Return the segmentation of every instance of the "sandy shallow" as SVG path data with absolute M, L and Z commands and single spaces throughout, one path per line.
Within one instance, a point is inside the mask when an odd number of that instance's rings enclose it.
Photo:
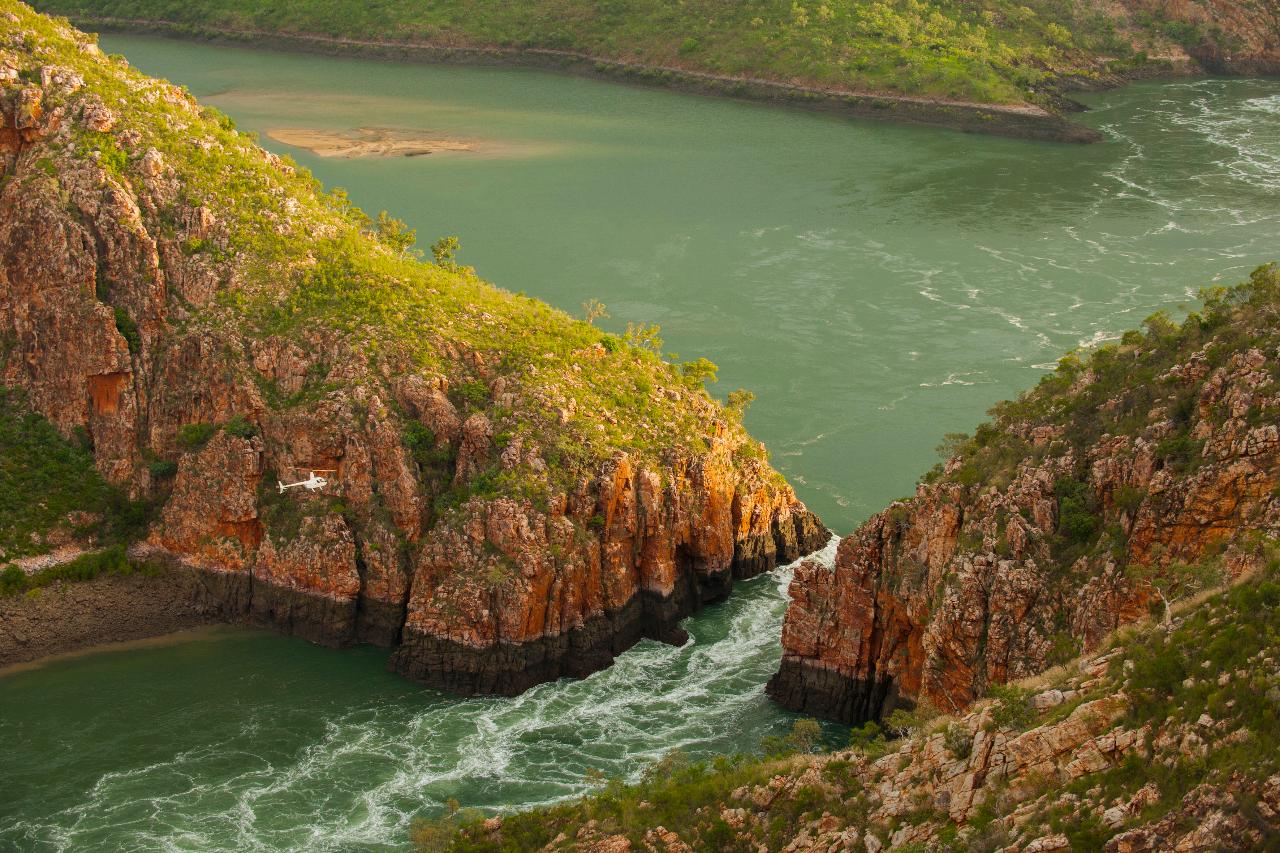
M 473 152 L 479 149 L 478 143 L 463 140 L 442 138 L 425 131 L 365 127 L 352 131 L 330 131 L 314 129 L 298 129 L 280 128 L 267 130 L 267 137 L 289 146 L 304 148 L 322 157 L 342 158 L 387 157 L 415 157 L 448 152 Z

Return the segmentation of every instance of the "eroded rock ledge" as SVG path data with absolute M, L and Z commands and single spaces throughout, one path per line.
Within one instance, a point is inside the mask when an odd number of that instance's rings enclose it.
M 171 498 L 151 538 L 151 546 L 204 573 L 205 584 L 230 618 L 274 627 L 332 647 L 362 642 L 394 647 L 390 667 L 413 679 L 459 693 L 516 694 L 536 684 L 562 677 L 581 677 L 602 668 L 643 637 L 680 645 L 688 638 L 678 623 L 705 604 L 725 599 L 736 579 L 748 578 L 821 548 L 831 536 L 823 525 L 787 493 L 740 494 L 733 480 L 703 460 L 663 490 L 657 474 L 634 470 L 625 456 L 608 462 L 599 480 L 545 513 L 531 505 L 503 499 L 476 505 L 463 531 L 447 527 L 428 533 L 408 576 L 380 571 L 372 564 L 380 550 L 366 545 L 359 551 L 341 516 L 308 520 L 297 538 L 282 546 L 267 538 L 255 499 L 261 488 L 261 441 L 223 434 L 183 462 Z M 218 537 L 219 530 L 231 530 L 238 538 Z

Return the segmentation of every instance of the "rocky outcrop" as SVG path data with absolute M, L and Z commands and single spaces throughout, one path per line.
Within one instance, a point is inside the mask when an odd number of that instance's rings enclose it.
M 1093 691 L 1053 690 L 1031 697 L 1047 720 L 1022 732 L 995 723 L 996 703 L 908 738 L 880 758 L 854 751 L 810 758 L 760 784 L 741 787 L 716 806 L 739 838 L 747 838 L 795 808 L 794 803 L 819 804 L 831 810 L 809 812 L 810 817 L 781 849 L 798 853 L 850 849 L 977 849 L 1044 852 L 1077 850 L 1086 827 L 1097 826 L 1108 853 L 1178 850 L 1252 850 L 1280 830 L 1280 774 L 1256 779 L 1238 771 L 1195 785 L 1185 796 L 1144 778 L 1143 765 L 1172 766 L 1188 757 L 1180 748 L 1189 743 L 1199 756 L 1228 752 L 1252 736 L 1207 716 L 1197 724 L 1130 725 L 1128 696 L 1099 690 L 1095 679 Z M 857 797 L 863 806 L 853 819 L 840 814 L 840 806 Z M 1065 827 L 1073 838 L 1052 826 Z
M 874 722 L 853 732 L 853 747 L 812 754 L 817 727 L 799 720 L 790 737 L 800 754 L 717 762 L 715 769 L 683 767 L 679 753 L 668 756 L 633 787 L 612 785 L 608 796 L 593 796 L 520 815 L 508 833 L 508 816 L 478 817 L 454 830 L 463 842 L 449 849 L 506 850 L 517 838 L 531 849 L 661 853 L 665 851 L 764 849 L 801 853 L 841 851 L 997 851 L 1005 853 L 1093 850 L 1121 853 L 1156 851 L 1263 850 L 1280 833 L 1280 758 L 1275 721 L 1280 708 L 1280 669 L 1273 644 L 1280 601 L 1275 550 L 1270 551 L 1268 565 L 1229 590 L 1175 610 L 1173 618 L 1130 628 L 1104 654 L 1073 660 L 1054 673 L 1002 689 L 961 715 L 896 714 L 888 727 L 896 737 L 887 741 Z
M 796 559 L 826 543 L 828 533 L 773 470 L 734 416 L 653 354 L 526 298 L 498 291 L 452 263 L 428 266 L 379 241 L 368 218 L 260 148 L 177 88 L 144 77 L 102 54 L 81 34 L 8 1 L 0 32 L 0 384 L 23 389 L 30 405 L 66 435 L 90 444 L 101 475 L 156 510 L 147 542 L 206 578 L 224 613 L 333 645 L 365 641 L 395 647 L 391 665 L 405 675 L 462 692 L 517 692 L 539 681 L 595 671 L 643 636 L 683 643 L 680 619 L 729 593 L 733 581 Z M 314 471 L 327 481 L 321 489 L 279 488 Z
M 1121 33 L 1129 29 L 1160 32 L 1173 39 L 1200 68 L 1214 74 L 1265 75 L 1277 73 L 1280 68 L 1280 8 L 1271 2 L 1253 2 L 1249 0 L 1220 0 L 1208 6 L 1188 0 L 1124 0 L 1106 7 Z M 1168 51 L 1165 46 L 1160 58 L 1168 58 Z
M 1234 577 L 1258 564 L 1257 540 L 1280 532 L 1280 437 L 1275 420 L 1280 411 L 1278 342 L 1266 320 L 1276 297 L 1276 272 L 1265 267 L 1250 285 L 1209 302 L 1211 321 L 1195 314 L 1181 330 L 1168 324 L 1101 351 L 1087 366 L 1070 359 L 1038 389 L 1018 402 L 996 407 L 997 421 L 981 428 L 956 457 L 919 486 L 915 496 L 876 515 L 840 544 L 833 569 L 809 563 L 796 570 L 783 632 L 784 659 L 768 693 L 788 708 L 848 722 L 876 719 L 895 708 L 927 700 L 947 712 L 959 711 L 991 685 L 1037 673 L 1097 644 L 1111 632 L 1173 598 L 1192 593 L 1206 581 L 1196 567 L 1206 556 L 1225 555 L 1223 570 Z
M 406 673 L 465 692 L 508 692 L 563 675 L 579 676 L 600 668 L 644 636 L 680 645 L 688 638 L 678 624 L 686 615 L 727 596 L 735 579 L 749 577 L 818 548 L 830 536 L 811 514 L 795 511 L 790 501 L 767 489 L 754 495 L 739 495 L 729 466 L 713 455 L 661 474 L 634 467 L 625 455 L 606 464 L 599 479 L 557 499 L 542 512 L 506 499 L 475 507 L 464 529 L 445 529 L 428 536 L 417 559 L 415 577 L 432 579 L 414 586 L 402 643 L 393 655 L 393 664 Z M 596 527 L 596 534 L 581 545 L 574 543 L 579 531 Z

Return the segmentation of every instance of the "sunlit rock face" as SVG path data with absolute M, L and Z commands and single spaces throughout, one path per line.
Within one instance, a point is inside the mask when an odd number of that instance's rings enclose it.
M 146 78 L 99 52 L 84 35 L 16 4 L 0 24 L 0 380 L 21 391 L 63 434 L 89 443 L 103 477 L 157 507 L 147 541 L 153 552 L 197 569 L 226 613 L 332 645 L 367 642 L 393 647 L 396 671 L 461 692 L 517 692 L 540 681 L 595 671 L 643 636 L 682 643 L 679 621 L 704 603 L 727 596 L 735 578 L 751 576 L 820 548 L 829 536 L 730 413 L 659 357 L 529 299 L 498 291 L 452 263 L 422 264 L 374 233 L 378 227 L 171 85 Z M 324 485 L 283 487 L 320 472 Z
M 796 571 L 783 633 L 784 660 L 768 691 L 789 708 L 851 723 L 880 717 L 896 707 L 927 700 L 946 712 L 958 711 L 993 685 L 1031 675 L 1098 645 L 1115 628 L 1162 607 L 1160 599 L 1187 596 L 1208 583 L 1191 565 L 1220 554 L 1227 574 L 1237 576 L 1260 564 L 1260 541 L 1280 531 L 1280 448 L 1277 340 L 1271 320 L 1280 291 L 1274 269 L 1264 268 L 1244 287 L 1211 296 L 1206 310 L 1179 328 L 1167 320 L 1150 321 L 1147 334 L 1131 333 L 1084 364 L 1068 358 L 1054 375 L 1020 400 L 992 409 L 996 418 L 919 486 L 913 498 L 895 503 L 841 542 L 833 569 L 809 563 Z

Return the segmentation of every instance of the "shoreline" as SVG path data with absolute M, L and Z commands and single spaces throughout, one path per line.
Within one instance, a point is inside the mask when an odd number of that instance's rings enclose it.
M 987 104 L 884 92 L 866 92 L 809 86 L 759 78 L 721 75 L 669 66 L 656 66 L 547 48 L 477 47 L 359 39 L 245 29 L 218 30 L 175 22 L 71 15 L 70 20 L 80 28 L 110 33 L 161 36 L 212 44 L 263 48 L 288 52 L 334 55 L 438 65 L 539 69 L 583 77 L 755 103 L 763 103 L 855 118 L 943 128 L 964 132 L 1046 142 L 1093 143 L 1105 138 L 1098 131 L 1032 104 Z
M 0 598 L 0 675 L 47 661 L 124 643 L 144 641 L 193 629 L 234 622 L 208 591 L 198 570 L 175 564 L 158 574 L 103 575 L 86 581 L 60 582 L 40 589 L 37 595 L 17 595 Z
M 406 620 L 405 602 L 337 598 L 273 584 L 246 572 L 228 571 L 190 561 L 156 546 L 139 543 L 130 549 L 131 556 L 165 566 L 158 573 L 104 574 L 87 581 L 55 583 L 35 593 L 0 597 L 0 676 L 69 656 L 110 649 L 218 625 L 266 629 L 333 649 L 366 643 L 389 650 L 387 668 L 410 681 L 460 695 L 517 695 L 536 685 L 565 677 L 580 678 L 613 665 L 615 657 L 645 638 L 680 646 L 688 639 L 680 623 L 706 605 L 727 599 L 736 580 L 745 580 L 820 550 L 832 535 L 808 513 L 785 529 L 776 527 L 770 532 L 777 552 L 749 548 L 735 554 L 731 567 L 701 575 L 691 562 L 683 565 L 672 591 L 665 595 L 640 588 L 618 611 L 604 610 L 583 624 L 557 634 L 474 647 L 423 632 Z
M 226 633 L 257 630 L 252 627 L 229 622 L 214 622 L 133 639 L 96 643 L 48 655 L 24 662 L 0 665 L 0 679 L 10 676 L 37 670 L 49 665 L 99 654 L 169 646 L 189 642 L 205 642 L 214 640 Z

